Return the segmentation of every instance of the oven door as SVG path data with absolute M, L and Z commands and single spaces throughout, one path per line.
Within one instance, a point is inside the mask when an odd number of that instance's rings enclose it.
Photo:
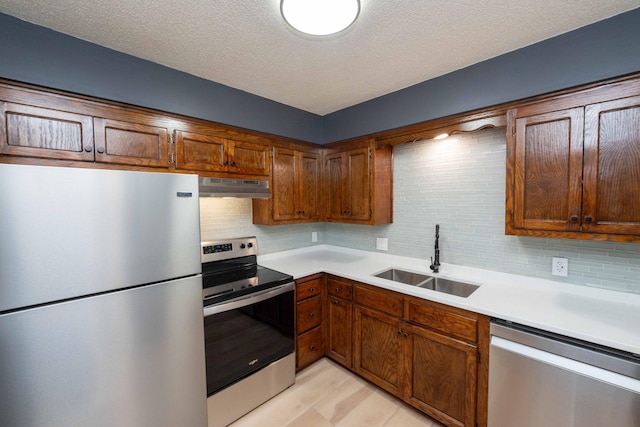
M 204 318 L 207 388 L 207 395 L 210 396 L 256 372 L 274 362 L 294 352 L 294 296 L 293 282 L 262 291 L 204 307 Z

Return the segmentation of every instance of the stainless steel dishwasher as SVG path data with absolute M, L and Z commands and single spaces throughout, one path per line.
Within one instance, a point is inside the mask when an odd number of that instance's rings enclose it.
M 627 353 L 512 323 L 494 320 L 491 325 L 488 427 L 552 427 L 640 427 L 640 356 Z

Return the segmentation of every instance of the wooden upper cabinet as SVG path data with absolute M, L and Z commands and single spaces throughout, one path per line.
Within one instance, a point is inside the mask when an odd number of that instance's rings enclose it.
M 162 168 L 168 168 L 169 134 L 166 128 L 149 125 L 137 122 L 128 122 L 103 118 L 94 118 L 95 142 L 95 159 L 99 162 Z
M 596 97 L 591 94 L 584 95 L 591 103 L 575 106 L 567 105 L 570 101 L 565 98 L 527 105 L 509 111 L 507 141 L 506 234 L 620 241 L 640 241 L 640 113 L 640 95 L 610 100 L 602 100 L 607 95 L 624 96 L 634 91 L 619 90 Z M 581 99 L 578 94 L 574 103 L 579 103 Z
M 176 155 L 176 168 L 185 170 L 200 171 L 223 172 L 227 170 L 225 148 L 226 140 L 222 138 L 211 136 L 180 130 L 176 130 L 174 134 Z
M 334 153 L 325 156 L 325 176 L 327 192 L 327 220 L 343 220 L 368 221 L 371 217 L 371 182 L 372 176 L 370 164 L 370 150 L 367 146 L 344 152 Z
M 582 222 L 584 231 L 596 233 L 627 234 L 640 236 L 640 96 L 626 98 L 587 106 L 585 110 L 584 173 L 583 213 Z
M 239 141 L 203 133 L 188 132 L 183 130 L 176 130 L 174 134 L 176 155 L 176 169 L 207 172 L 223 172 L 253 175 L 269 175 L 270 170 L 269 161 L 269 155 L 270 145 L 251 142 Z
M 269 144 L 265 144 L 252 142 L 248 142 L 229 139 L 227 148 L 229 168 L 229 172 L 253 175 L 263 175 L 268 176 L 270 173 L 270 157 L 269 153 L 271 148 Z
M 272 163 L 272 198 L 268 200 L 253 200 L 253 223 L 258 224 L 282 224 L 315 221 L 319 221 L 320 191 L 319 185 L 320 175 L 320 155 L 316 152 L 299 150 L 282 147 L 274 147 Z
M 515 189 L 514 194 L 513 224 L 515 228 L 543 230 L 579 230 L 579 219 L 581 207 L 583 124 L 583 112 L 581 108 L 519 117 L 514 113 L 515 142 L 513 152 L 514 167 L 513 172 Z
M 0 102 L 0 112 L 2 117 L 0 123 L 0 154 L 18 156 L 83 161 L 94 161 L 93 132 L 93 120 L 91 116 L 83 115 L 65 111 L 7 102 Z

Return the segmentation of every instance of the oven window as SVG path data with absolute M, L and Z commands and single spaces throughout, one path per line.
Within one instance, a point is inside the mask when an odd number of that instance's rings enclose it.
M 205 317 L 205 333 L 207 384 L 207 395 L 213 394 L 289 354 L 294 351 L 294 299 L 293 290 L 258 303 Z

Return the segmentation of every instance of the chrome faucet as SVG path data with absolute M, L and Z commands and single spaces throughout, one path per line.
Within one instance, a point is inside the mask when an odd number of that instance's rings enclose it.
M 435 237 L 435 262 L 433 257 L 431 257 L 431 262 L 430 269 L 435 273 L 439 273 L 440 261 L 439 239 L 439 224 L 436 224 L 435 228 L 436 232 Z

